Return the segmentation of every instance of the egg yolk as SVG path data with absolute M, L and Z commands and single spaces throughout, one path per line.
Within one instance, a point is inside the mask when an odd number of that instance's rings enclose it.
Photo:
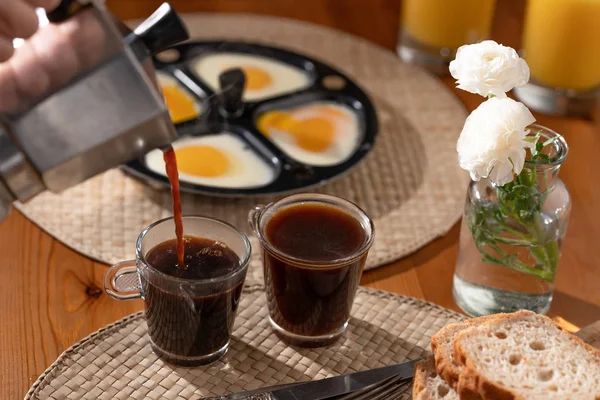
M 174 85 L 164 85 L 162 88 L 163 95 L 173 123 L 178 123 L 190 120 L 198 117 L 199 113 L 199 109 L 194 99 L 180 88 Z
M 333 143 L 335 139 L 336 125 L 335 118 L 348 118 L 348 116 L 340 110 L 331 107 L 323 106 L 310 106 L 303 109 L 313 111 L 315 116 L 308 118 L 298 119 L 294 116 L 295 110 L 289 112 L 281 111 L 275 111 L 269 112 L 260 117 L 257 123 L 259 129 L 266 136 L 270 136 L 270 130 L 273 129 L 286 132 L 294 137 L 296 144 L 301 148 L 308 151 L 318 153 L 326 151 Z
M 271 75 L 267 72 L 259 68 L 251 66 L 243 66 L 240 67 L 243 71 L 246 77 L 246 84 L 245 88 L 248 90 L 259 90 L 271 86 L 273 81 Z
M 203 177 L 216 177 L 224 175 L 230 169 L 230 164 L 227 156 L 220 149 L 205 145 L 199 145 L 197 146 L 189 146 L 180 148 L 176 150 L 177 163 L 179 172 L 194 176 Z
M 291 131 L 294 127 L 297 122 L 291 115 L 285 112 L 277 111 L 272 111 L 262 115 L 257 122 L 259 130 L 263 132 L 265 136 L 269 136 L 271 128 L 283 131 Z

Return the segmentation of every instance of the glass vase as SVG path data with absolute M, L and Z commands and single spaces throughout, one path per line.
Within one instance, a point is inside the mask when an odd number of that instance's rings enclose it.
M 560 251 L 567 227 L 570 210 L 570 194 L 558 176 L 559 170 L 568 153 L 568 147 L 563 137 L 550 129 L 537 125 L 531 125 L 530 133 L 540 135 L 539 143 L 548 143 L 543 150 L 543 159 L 532 160 L 530 153 L 522 173 L 507 185 L 497 186 L 487 179 L 471 182 L 468 187 L 460 234 L 458 255 L 453 282 L 453 293 L 455 301 L 464 312 L 472 316 L 479 316 L 524 309 L 543 314 L 547 312 L 551 303 L 556 272 L 560 256 Z

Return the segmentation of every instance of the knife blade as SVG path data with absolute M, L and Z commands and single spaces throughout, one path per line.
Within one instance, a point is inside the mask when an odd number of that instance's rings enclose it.
M 321 400 L 353 392 L 374 383 L 396 374 L 400 375 L 401 378 L 412 378 L 414 374 L 414 364 L 421 360 L 419 359 L 402 363 L 370 370 L 362 371 L 315 381 L 304 382 L 280 385 L 250 391 L 235 393 L 211 399 L 213 400 Z

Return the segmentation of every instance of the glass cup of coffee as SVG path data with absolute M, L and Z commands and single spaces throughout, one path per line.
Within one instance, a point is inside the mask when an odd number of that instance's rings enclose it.
M 374 226 L 368 216 L 355 204 L 337 197 L 319 194 L 299 194 L 287 197 L 265 206 L 258 206 L 249 213 L 249 224 L 260 240 L 263 259 L 264 275 L 270 322 L 276 333 L 289 344 L 307 347 L 323 346 L 333 343 L 346 331 L 352 306 L 368 253 L 374 239 Z
M 145 306 L 145 314 L 152 348 L 156 354 L 164 360 L 173 364 L 190 366 L 206 364 L 219 359 L 227 350 L 251 254 L 251 246 L 247 237 L 231 225 L 215 219 L 198 216 L 184 216 L 183 220 L 185 257 L 184 268 L 178 267 L 174 218 L 163 219 L 152 224 L 142 231 L 136 242 L 136 259 L 115 264 L 105 273 L 104 284 L 106 293 L 119 300 L 142 298 Z

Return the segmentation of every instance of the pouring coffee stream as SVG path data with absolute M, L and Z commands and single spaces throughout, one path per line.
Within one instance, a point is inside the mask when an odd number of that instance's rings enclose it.
M 240 68 L 235 68 L 224 71 L 220 76 L 220 91 L 218 99 L 218 109 L 214 110 L 210 110 L 205 119 L 206 127 L 210 132 L 220 130 L 220 120 L 224 117 L 230 115 L 239 115 L 243 110 L 243 103 L 242 99 L 246 80 L 244 72 Z M 165 163 L 166 172 L 171 186 L 173 213 L 177 243 L 176 247 L 177 253 L 178 267 L 182 269 L 186 268 L 185 261 L 185 248 L 182 211 L 178 170 L 175 150 L 171 145 L 163 149 L 163 156 Z
M 183 226 L 181 202 L 178 172 L 175 152 L 172 146 L 162 150 L 165 163 L 167 175 L 171 185 L 171 191 L 173 207 L 173 216 L 175 224 L 175 228 L 177 244 L 177 264 L 179 268 L 185 268 L 184 255 L 184 245 Z

